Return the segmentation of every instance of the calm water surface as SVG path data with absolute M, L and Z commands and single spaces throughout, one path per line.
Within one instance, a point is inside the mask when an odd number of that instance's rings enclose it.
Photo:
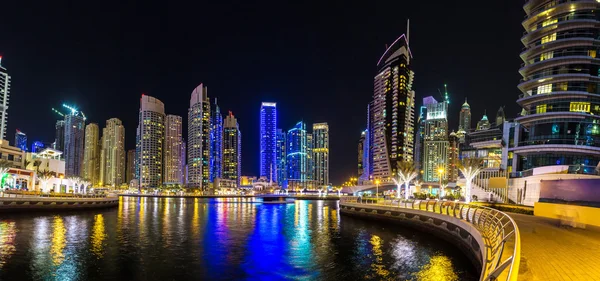
M 346 280 L 477 280 L 475 270 L 457 248 L 432 236 L 396 225 L 373 222 L 340 215 L 337 201 L 297 201 L 292 204 L 263 204 L 252 199 L 198 199 L 132 198 L 124 197 L 118 208 L 64 213 L 0 214 L 0 280 Z

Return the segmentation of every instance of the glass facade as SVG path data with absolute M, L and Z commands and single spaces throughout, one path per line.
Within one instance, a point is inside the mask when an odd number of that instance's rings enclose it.
M 287 179 L 287 173 L 286 164 L 287 152 L 286 133 L 281 129 L 277 129 L 277 182 L 279 186 L 284 186 L 284 183 Z
M 24 133 L 18 130 L 16 130 L 15 135 L 15 147 L 17 147 L 21 149 L 23 151 L 27 151 L 27 135 Z
M 211 108 L 212 112 L 211 111 L 210 138 L 211 153 L 210 162 L 210 182 L 213 182 L 215 178 L 223 178 L 223 130 L 223 118 L 216 100 L 215 101 Z
M 260 177 L 266 177 L 267 181 L 276 180 L 277 161 L 277 153 L 276 149 L 277 143 L 277 112 L 276 103 L 263 102 L 260 111 Z
M 296 124 L 295 127 L 289 130 L 287 136 L 287 174 L 288 180 L 298 183 L 304 188 L 303 184 L 305 184 L 307 180 L 307 170 L 308 166 L 307 151 L 307 135 L 305 123 L 301 121 Z

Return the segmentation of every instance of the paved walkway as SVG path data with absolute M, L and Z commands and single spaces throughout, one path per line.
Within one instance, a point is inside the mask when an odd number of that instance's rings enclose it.
M 600 280 L 600 228 L 592 227 L 585 229 L 575 229 L 568 227 L 561 227 L 559 220 L 509 213 L 519 226 L 521 237 L 521 261 L 519 273 L 519 281 L 530 280 L 586 280 Z

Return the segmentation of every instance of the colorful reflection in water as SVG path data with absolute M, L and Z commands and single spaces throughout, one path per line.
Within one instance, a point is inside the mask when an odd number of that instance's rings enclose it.
M 254 199 L 193 199 L 127 198 L 120 199 L 120 207 L 113 209 L 57 214 L 8 215 L 0 217 L 0 280 L 38 279 L 43 280 L 366 280 L 476 280 L 476 273 L 457 249 L 431 236 L 395 225 L 381 224 L 340 215 L 337 201 L 297 201 L 291 204 L 264 204 Z

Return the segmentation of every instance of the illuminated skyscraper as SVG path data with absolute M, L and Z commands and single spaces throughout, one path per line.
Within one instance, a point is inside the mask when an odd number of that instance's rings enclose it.
M 127 156 L 126 163 L 127 161 L 126 172 L 126 178 L 128 185 L 135 177 L 135 149 L 132 149 L 127 151 Z
M 481 120 L 479 121 L 478 122 L 476 128 L 477 131 L 490 129 L 491 125 L 485 112 Z
M 412 57 L 407 36 L 402 35 L 387 49 L 377 63 L 378 73 L 374 79 L 374 93 L 371 111 L 372 116 L 370 127 L 373 141 L 371 147 L 373 162 L 373 178 L 387 181 L 396 174 L 396 161 L 413 161 L 414 131 L 414 102 L 415 92 L 411 89 L 414 78 L 414 73 L 411 69 L 410 65 Z
M 6 139 L 6 135 L 8 114 L 9 101 L 11 81 L 11 77 L 8 73 L 6 69 L 1 64 L 2 57 L 0 55 L 0 132 L 2 139 Z
M 266 177 L 268 181 L 276 180 L 277 158 L 277 153 L 276 149 L 277 143 L 277 114 L 276 103 L 263 102 L 260 111 L 260 177 Z
M 314 179 L 316 184 L 320 186 L 326 185 L 330 185 L 329 176 L 329 128 L 327 123 L 314 123 L 313 126 L 313 142 L 314 144 L 312 156 L 314 165 Z
M 15 147 L 17 147 L 21 149 L 23 151 L 27 151 L 27 135 L 23 132 L 17 129 L 15 133 Z
M 287 179 L 287 173 L 286 164 L 287 152 L 286 133 L 281 129 L 277 129 L 277 141 L 276 148 L 277 160 L 276 158 L 277 166 L 277 182 L 280 187 L 284 185 L 284 183 Z
M 182 148 L 183 144 L 182 131 L 182 117 L 174 115 L 166 115 L 166 123 L 165 146 L 164 151 L 165 155 L 164 160 L 164 176 L 165 174 L 164 183 L 167 184 L 183 184 L 183 169 Z
M 100 177 L 100 154 L 101 146 L 99 142 L 99 126 L 95 123 L 89 123 L 85 128 L 84 162 L 83 167 L 82 177 L 89 180 L 94 186 L 98 186 L 101 182 Z
M 49 147 L 51 147 L 43 143 L 39 141 L 36 141 L 32 143 L 31 153 L 36 153 L 41 152 L 44 148 Z
M 84 136 L 85 118 L 79 111 L 72 110 L 71 113 L 64 115 L 65 120 L 64 121 L 65 126 L 64 133 L 64 144 L 65 166 L 65 176 L 69 177 L 72 176 L 82 176 L 82 170 L 84 154 Z
M 106 125 L 103 129 L 102 140 L 102 147 L 100 161 L 100 174 L 101 180 L 104 186 L 108 186 L 117 187 L 126 181 L 125 166 L 125 151 L 124 147 L 125 141 L 125 130 L 121 121 L 117 118 L 112 118 L 106 121 Z
M 306 137 L 306 178 L 307 182 L 313 183 L 315 178 L 314 171 L 315 173 L 315 165 L 313 151 L 314 147 L 314 143 L 313 134 L 307 132 Z
M 461 131 L 469 132 L 471 128 L 471 111 L 470 106 L 467 102 L 467 101 L 466 97 L 464 102 L 461 108 L 459 119 L 459 125 L 458 130 Z
M 224 128 L 223 141 L 223 179 L 235 180 L 239 187 L 241 175 L 241 163 L 242 159 L 241 148 L 241 132 L 237 120 L 231 112 L 229 112 L 224 121 L 223 128 Z
M 190 102 L 190 107 L 188 111 L 188 137 L 187 141 L 188 149 L 188 186 L 201 188 L 206 191 L 209 187 L 210 177 L 210 156 L 211 158 L 210 144 L 211 120 L 210 115 L 211 111 L 210 106 L 210 102 L 207 93 L 207 88 L 202 83 L 192 91 Z
M 423 170 L 423 181 L 428 182 L 438 182 L 440 178 L 440 175 L 438 171 L 440 168 L 444 170 L 443 179 L 447 179 L 446 169 L 448 165 L 448 151 L 449 147 L 448 136 L 448 123 L 447 118 L 448 102 L 447 95 L 445 101 L 441 102 L 437 102 L 433 97 L 428 97 L 423 100 L 427 110 L 426 117 L 424 139 Z
M 306 188 L 307 178 L 307 135 L 305 123 L 301 121 L 288 131 L 287 138 L 287 164 L 288 186 L 294 190 Z
M 210 166 L 210 182 L 213 182 L 215 178 L 223 178 L 223 121 L 223 117 L 217 104 L 217 100 L 215 99 L 214 103 L 211 107 L 210 142 L 211 149 Z
M 139 179 L 140 188 L 157 188 L 163 181 L 163 161 L 164 153 L 163 149 L 165 136 L 165 115 L 164 104 L 159 100 L 150 96 L 142 95 L 140 102 L 139 121 L 137 131 L 136 162 L 136 178 Z
M 419 114 L 417 121 L 417 128 L 415 136 L 414 155 L 414 162 L 416 167 L 419 172 L 422 170 L 423 162 L 424 149 L 425 131 L 427 108 L 425 104 L 420 107 Z M 420 172 L 418 178 L 420 178 L 423 176 Z M 425 98 L 423 102 L 426 102 Z
M 65 121 L 63 120 L 57 120 L 55 127 L 55 134 L 54 149 L 64 152 L 64 146 L 65 126 Z

